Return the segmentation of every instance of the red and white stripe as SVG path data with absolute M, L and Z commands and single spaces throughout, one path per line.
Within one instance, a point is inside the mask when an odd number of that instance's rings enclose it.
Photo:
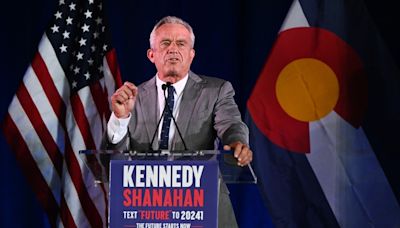
M 95 185 L 93 173 L 87 167 L 79 156 L 79 150 L 92 149 L 99 149 L 101 140 L 110 112 L 109 96 L 122 84 L 116 60 L 115 52 L 111 50 L 104 58 L 104 77 L 96 84 L 83 88 L 76 94 L 72 94 L 67 79 L 54 50 L 45 33 L 39 45 L 39 49 L 27 71 L 21 84 L 10 106 L 3 125 L 7 140 L 14 151 L 29 181 L 41 204 L 48 215 L 51 226 L 56 227 L 107 227 L 107 193 L 105 185 Z

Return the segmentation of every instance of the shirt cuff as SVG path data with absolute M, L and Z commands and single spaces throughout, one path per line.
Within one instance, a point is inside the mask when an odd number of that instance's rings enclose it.
M 124 137 L 127 133 L 128 127 L 129 122 L 131 118 L 131 113 L 128 114 L 130 115 L 126 118 L 117 118 L 114 113 L 113 111 L 108 122 L 107 127 L 107 133 L 109 140 L 112 144 L 116 144 L 120 142 Z

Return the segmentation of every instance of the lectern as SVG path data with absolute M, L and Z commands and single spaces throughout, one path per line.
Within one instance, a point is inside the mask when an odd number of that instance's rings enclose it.
M 250 165 L 242 167 L 238 166 L 236 160 L 232 155 L 232 151 L 214 150 L 184 151 L 123 151 L 101 150 L 85 150 L 80 152 L 81 158 L 85 163 L 88 169 L 93 173 L 95 184 L 101 186 L 108 185 L 107 191 L 108 199 L 108 221 L 109 227 L 147 227 L 173 228 L 190 227 L 199 228 L 217 227 L 218 221 L 218 209 L 219 187 L 222 180 L 227 184 L 256 183 L 257 179 Z

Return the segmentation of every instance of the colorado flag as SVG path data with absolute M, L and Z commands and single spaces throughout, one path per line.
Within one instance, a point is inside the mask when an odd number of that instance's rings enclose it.
M 400 122 L 399 70 L 395 66 L 368 16 L 368 12 L 360 0 L 294 0 L 271 52 L 248 101 L 247 122 L 251 131 L 251 145 L 254 152 L 254 164 L 269 212 L 276 226 L 295 227 L 400 227 L 399 186 L 399 170 L 392 161 L 399 157 L 395 138 Z

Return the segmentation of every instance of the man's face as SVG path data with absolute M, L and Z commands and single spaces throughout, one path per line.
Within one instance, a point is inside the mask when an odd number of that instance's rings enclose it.
M 195 51 L 192 47 L 192 42 L 190 38 L 190 33 L 182 24 L 164 24 L 155 31 L 155 37 L 153 47 L 147 51 L 147 55 L 150 61 L 155 64 L 157 69 L 159 78 L 164 81 L 174 83 L 183 78 L 188 72 L 193 59 L 195 55 Z

